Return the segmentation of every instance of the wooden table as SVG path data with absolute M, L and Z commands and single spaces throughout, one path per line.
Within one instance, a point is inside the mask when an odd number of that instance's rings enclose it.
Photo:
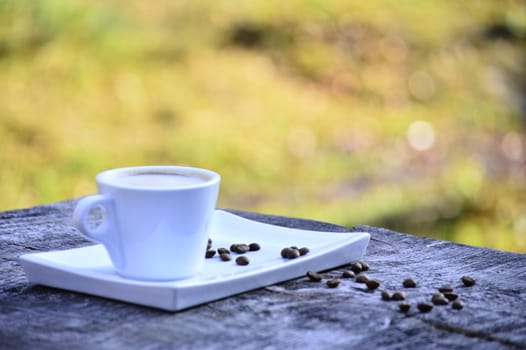
M 5 349 L 108 349 L 112 348 L 143 349 L 286 349 L 319 348 L 343 349 L 356 348 L 416 349 L 427 348 L 526 349 L 526 255 L 478 248 L 403 234 L 380 228 L 357 226 L 350 231 L 367 231 L 373 236 L 364 260 L 370 265 L 368 276 L 382 282 L 376 291 L 370 291 L 362 284 L 340 277 L 349 265 L 325 272 L 325 280 L 317 283 L 301 278 L 234 296 L 176 313 L 172 313 L 77 293 L 29 284 L 16 258 L 25 253 L 73 248 L 92 244 L 83 238 L 72 225 L 71 216 L 76 201 L 67 201 L 37 207 L 0 213 L 0 348 Z M 435 306 L 428 314 L 417 311 L 416 302 L 429 301 L 436 288 L 450 283 L 465 304 L 462 310 L 454 310 L 451 305 Z M 242 216 L 272 224 L 314 230 L 349 231 L 342 227 L 314 221 L 238 212 Z M 397 301 L 383 301 L 380 295 L 382 290 L 403 291 L 412 305 L 408 313 L 400 312 Z M 459 281 L 462 275 L 469 275 L 477 279 L 474 286 L 466 287 Z M 417 282 L 417 288 L 404 288 L 401 281 L 412 276 Z M 341 278 L 338 288 L 328 288 L 325 282 L 330 277 Z

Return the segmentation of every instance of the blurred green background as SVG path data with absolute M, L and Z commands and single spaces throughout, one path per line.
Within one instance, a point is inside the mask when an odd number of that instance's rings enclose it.
M 310 218 L 349 226 L 366 224 L 481 246 L 526 253 L 525 123 L 526 117 L 526 5 L 524 1 L 339 1 L 335 0 L 157 1 L 118 1 L 0 0 L 0 210 L 21 208 L 95 193 L 94 176 L 101 170 L 114 167 L 149 164 L 181 164 L 212 168 L 224 176 L 218 206 L 282 215 Z

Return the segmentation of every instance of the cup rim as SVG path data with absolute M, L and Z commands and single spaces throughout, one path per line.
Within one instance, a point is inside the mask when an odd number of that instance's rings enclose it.
M 206 187 L 220 182 L 220 175 L 214 171 L 208 169 L 188 166 L 164 165 L 149 165 L 145 166 L 134 166 L 109 169 L 101 172 L 96 175 L 96 181 L 98 185 L 103 185 L 111 187 L 137 191 L 178 191 Z M 117 177 L 125 175 L 144 174 L 142 173 L 171 174 L 178 173 L 190 176 L 194 175 L 206 179 L 203 182 L 170 188 L 171 187 L 141 187 L 123 184 L 111 180 Z

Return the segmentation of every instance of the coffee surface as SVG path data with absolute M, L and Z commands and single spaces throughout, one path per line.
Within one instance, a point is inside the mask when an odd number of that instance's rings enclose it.
M 139 174 L 133 174 L 120 176 L 112 180 L 112 182 L 129 187 L 142 188 L 159 188 L 164 189 L 185 187 L 197 184 L 203 183 L 207 180 L 201 177 L 181 174 L 155 173 L 143 173 Z

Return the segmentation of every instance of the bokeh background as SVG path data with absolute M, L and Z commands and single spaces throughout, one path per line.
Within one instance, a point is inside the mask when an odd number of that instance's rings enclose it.
M 101 170 L 114 167 L 149 164 L 184 164 L 214 169 L 224 176 L 218 206 L 229 208 L 316 219 L 348 226 L 366 224 L 481 246 L 526 253 L 525 123 L 526 119 L 526 6 L 525 1 L 413 1 L 407 0 L 363 1 L 338 0 L 152 1 L 0 0 L 0 210 L 14 209 L 83 196 L 95 192 L 94 176 Z

